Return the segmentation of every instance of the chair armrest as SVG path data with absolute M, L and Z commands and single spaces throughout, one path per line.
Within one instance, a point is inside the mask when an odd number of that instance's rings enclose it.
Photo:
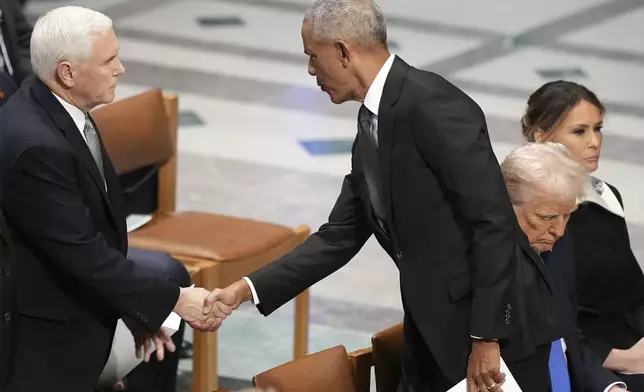
M 371 367 L 374 365 L 372 355 L 372 347 L 367 348 L 361 349 L 348 353 L 348 357 L 352 365 L 354 373 L 354 384 L 357 392 L 370 392 L 371 376 Z

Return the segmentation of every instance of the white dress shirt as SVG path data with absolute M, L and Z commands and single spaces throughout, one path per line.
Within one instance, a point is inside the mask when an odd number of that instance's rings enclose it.
M 86 118 L 86 114 L 78 108 L 64 100 L 56 94 L 52 92 L 55 98 L 60 102 L 63 107 L 69 114 L 81 135 L 87 145 L 87 140 L 84 131 L 85 124 Z M 105 182 L 105 187 L 107 190 L 107 185 Z

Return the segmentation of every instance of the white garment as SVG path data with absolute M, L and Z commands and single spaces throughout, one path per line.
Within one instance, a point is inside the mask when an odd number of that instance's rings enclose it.
M 590 202 L 600 206 L 610 212 L 623 218 L 625 218 L 624 211 L 616 196 L 609 186 L 604 183 L 603 190 L 601 195 L 597 192 L 589 181 L 586 186 L 584 197 L 581 200 L 581 202 Z M 596 181 L 602 181 L 600 180 L 592 177 Z

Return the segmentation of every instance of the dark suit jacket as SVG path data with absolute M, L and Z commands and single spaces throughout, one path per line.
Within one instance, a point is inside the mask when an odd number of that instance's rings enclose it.
M 542 255 L 554 282 L 557 302 L 560 306 L 560 312 L 565 329 L 564 338 L 567 348 L 566 352 L 568 367 L 574 391 L 583 391 L 602 392 L 609 384 L 622 381 L 608 369 L 603 368 L 603 358 L 599 358 L 587 345 L 577 326 L 577 318 L 578 288 L 575 267 L 585 261 L 581 260 L 576 264 L 572 237 L 567 233 L 558 241 L 551 253 Z
M 45 85 L 37 79 L 28 80 L 0 111 L 0 162 L 1 204 L 10 232 L 6 233 L 14 242 L 9 273 L 3 274 L 2 279 L 12 281 L 14 297 L 10 308 L 4 306 L 2 311 L 10 320 L 11 348 L 2 347 L 4 356 L 10 353 L 9 363 L 13 366 L 8 391 L 40 391 L 57 385 L 67 391 L 87 392 L 94 388 L 108 356 L 118 317 L 129 317 L 149 331 L 157 331 L 176 303 L 179 293 L 178 286 L 156 279 L 125 258 L 128 245 L 120 189 L 114 169 L 103 147 L 103 160 L 108 192 L 81 134 L 69 115 Z
M 32 30 L 32 26 L 27 21 L 20 5 L 14 0 L 0 0 L 0 8 L 2 11 L 2 19 L 0 23 L 2 27 L 2 34 L 14 72 L 13 78 L 16 85 L 20 85 L 24 79 L 32 74 L 30 58 L 30 42 Z
M 601 358 L 605 359 L 613 348 L 628 349 L 644 336 L 644 275 L 632 251 L 626 220 L 593 203 L 586 203 L 572 214 L 568 227 L 574 242 L 575 257 L 577 261 L 577 278 L 580 283 L 579 303 L 580 307 L 578 323 L 584 333 L 591 341 L 592 346 Z M 623 207 L 621 195 L 615 187 L 608 185 L 620 203 Z
M 515 231 L 516 220 L 509 201 L 498 163 L 490 144 L 484 116 L 479 106 L 459 89 L 438 75 L 415 69 L 397 57 L 386 80 L 378 114 L 379 157 L 381 194 L 387 215 L 388 235 L 376 222 L 366 185 L 361 154 L 354 143 L 351 173 L 345 177 L 340 194 L 326 224 L 293 252 L 249 276 L 258 294 L 261 312 L 267 315 L 312 285 L 346 264 L 373 233 L 399 268 L 403 300 L 423 339 L 406 336 L 406 348 L 412 350 L 429 349 L 445 375 L 454 383 L 464 378 L 472 336 L 505 339 L 509 333 L 511 320 L 510 299 L 507 295 L 514 267 Z M 418 353 L 414 367 L 428 362 Z
M 516 250 L 517 254 L 516 278 L 512 287 L 512 292 L 517 309 L 514 313 L 514 329 L 508 344 L 502 354 L 504 359 L 512 371 L 510 363 L 526 361 L 541 346 L 550 345 L 553 341 L 562 337 L 565 330 L 555 291 L 553 280 L 543 261 L 530 245 L 527 238 L 520 228 L 517 228 L 517 236 L 519 240 Z M 546 361 L 544 369 L 543 364 L 533 365 L 540 366 L 539 372 L 544 371 L 547 377 L 548 371 Z

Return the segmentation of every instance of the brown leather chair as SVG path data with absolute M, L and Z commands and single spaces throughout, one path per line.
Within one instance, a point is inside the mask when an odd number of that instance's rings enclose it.
M 401 364 L 402 350 L 404 341 L 403 332 L 403 324 L 401 323 L 386 329 L 375 334 L 372 338 L 372 356 L 376 381 L 376 388 L 377 392 L 396 392 L 401 378 Z
M 253 377 L 253 384 L 259 388 L 272 388 L 279 392 L 369 392 L 370 376 L 368 372 L 363 372 L 356 368 L 356 364 L 370 363 L 370 353 L 361 350 L 347 354 L 345 346 L 337 346 L 304 357 L 268 370 Z
M 140 248 L 167 252 L 182 262 L 190 272 L 196 285 L 211 289 L 226 286 L 258 268 L 288 253 L 308 237 L 310 230 L 307 226 L 291 228 L 269 223 L 209 213 L 193 212 L 176 212 L 178 97 L 174 95 L 163 95 L 160 90 L 156 89 L 103 106 L 94 110 L 92 115 L 99 128 L 107 150 L 119 176 L 152 165 L 159 165 L 158 175 L 157 207 L 152 222 L 129 234 L 130 245 Z M 193 392 L 211 391 L 218 388 L 217 365 L 217 333 L 194 333 Z M 308 290 L 295 299 L 294 359 L 306 355 L 308 340 Z

